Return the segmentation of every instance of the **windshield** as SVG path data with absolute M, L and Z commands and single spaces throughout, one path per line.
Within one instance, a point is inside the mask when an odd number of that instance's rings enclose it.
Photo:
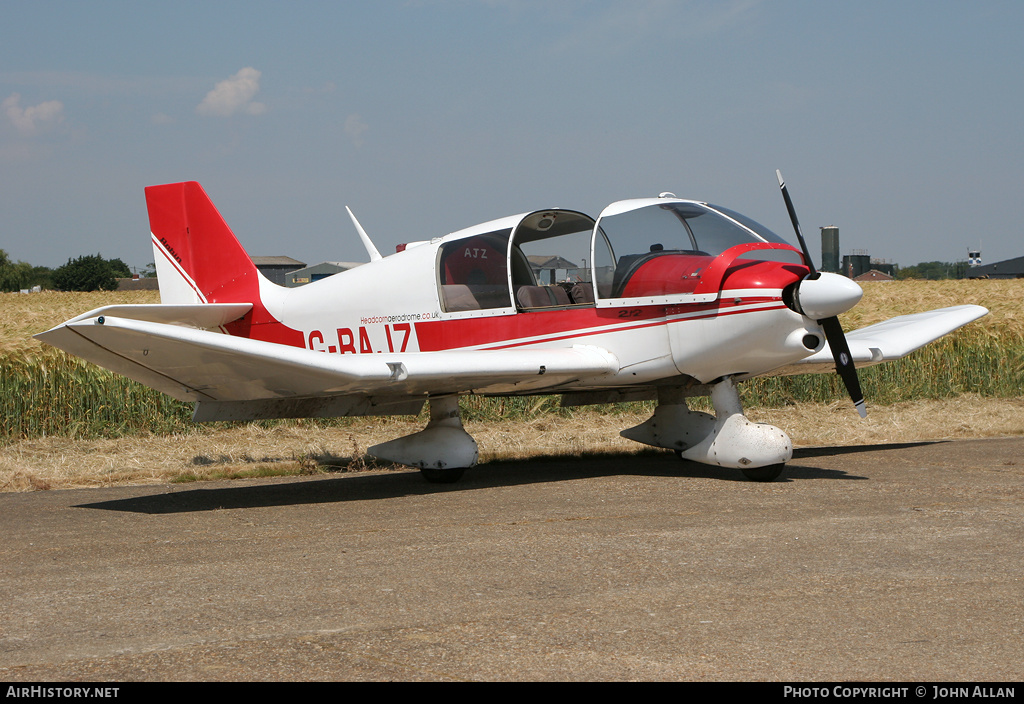
M 783 239 L 749 218 L 724 208 L 688 202 L 670 202 L 636 209 L 602 218 L 599 223 L 615 251 L 624 254 L 663 250 L 685 251 L 715 256 L 738 244 L 760 241 L 786 243 Z
M 752 230 L 758 235 L 767 241 L 776 243 L 789 244 L 786 240 L 779 236 L 771 230 L 752 219 L 742 214 L 727 208 L 718 205 L 708 204 L 708 207 L 712 208 L 739 222 L 739 223 Z
M 595 272 L 600 298 L 627 298 L 631 296 L 628 282 L 636 271 L 652 259 L 675 254 L 673 268 L 690 267 L 690 271 L 674 274 L 677 280 L 682 274 L 695 285 L 703 270 L 711 260 L 734 246 L 753 243 L 788 244 L 772 231 L 747 217 L 728 209 L 696 202 L 674 201 L 656 202 L 600 217 L 594 240 L 594 256 Z M 744 254 L 744 258 L 802 263 L 799 253 L 788 247 L 784 249 L 755 250 Z M 670 266 L 667 262 L 659 262 L 660 266 Z

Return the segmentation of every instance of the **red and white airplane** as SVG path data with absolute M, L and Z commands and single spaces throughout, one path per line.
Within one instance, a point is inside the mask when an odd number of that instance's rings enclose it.
M 372 456 L 420 468 L 429 481 L 455 481 L 478 460 L 477 444 L 461 425 L 459 394 L 508 395 L 561 394 L 565 406 L 656 399 L 653 417 L 621 435 L 649 445 L 675 450 L 683 459 L 742 470 L 751 480 L 773 480 L 792 456 L 792 442 L 783 430 L 744 418 L 736 383 L 752 377 L 839 371 L 861 415 L 865 412 L 855 368 L 898 358 L 988 313 L 980 306 L 964 305 L 900 317 L 844 335 L 837 317 L 858 303 L 863 290 L 848 278 L 814 269 L 781 173 L 778 180 L 801 247 L 797 249 L 761 225 L 729 209 L 670 195 L 612 203 L 596 219 L 572 210 L 546 209 L 496 220 L 428 240 L 410 243 L 384 258 L 352 216 L 371 262 L 298 288 L 276 286 L 260 274 L 201 186 L 195 181 L 148 187 L 146 195 L 162 304 L 103 306 L 38 335 L 41 340 L 194 405 L 195 421 L 414 414 L 429 400 L 430 420 L 425 430 L 369 448 Z M 685 398 L 710 394 L 715 415 L 689 410 Z

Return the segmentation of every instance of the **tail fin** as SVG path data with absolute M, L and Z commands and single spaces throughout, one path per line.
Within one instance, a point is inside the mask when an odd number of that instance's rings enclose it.
M 302 346 L 302 333 L 287 328 L 279 322 L 285 289 L 274 284 L 261 275 L 201 185 L 195 181 L 148 187 L 145 191 L 161 299 L 163 304 L 217 303 L 253 303 L 253 308 L 243 319 L 225 326 L 224 330 L 231 334 Z
M 259 299 L 259 275 L 254 264 L 199 183 L 187 182 L 148 187 L 145 190 L 162 303 L 253 302 Z

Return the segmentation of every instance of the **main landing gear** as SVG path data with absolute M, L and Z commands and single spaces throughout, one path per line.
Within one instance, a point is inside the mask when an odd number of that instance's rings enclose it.
M 693 411 L 686 404 L 683 391 L 680 387 L 667 387 L 659 389 L 658 404 L 651 418 L 639 425 L 621 432 L 621 436 L 649 445 L 671 449 L 684 459 L 711 465 L 740 469 L 748 479 L 755 481 L 772 481 L 782 474 L 785 464 L 792 456 L 792 442 L 786 433 L 775 426 L 750 422 L 743 414 L 738 392 L 732 379 L 728 377 L 712 386 L 711 399 L 716 415 Z
M 367 453 L 377 458 L 419 468 L 424 478 L 432 483 L 453 483 L 461 478 L 466 468 L 474 466 L 478 460 L 478 448 L 476 442 L 464 429 L 459 411 L 457 395 L 431 397 L 429 401 L 430 421 L 424 430 L 404 437 L 370 447 Z
M 717 466 L 740 469 L 748 479 L 755 481 L 772 481 L 782 474 L 785 464 L 792 456 L 792 442 L 785 432 L 771 425 L 752 423 L 743 414 L 738 392 L 731 378 L 726 378 L 712 386 L 711 397 L 715 415 L 689 410 L 681 387 L 665 387 L 659 390 L 658 404 L 651 418 L 639 425 L 621 432 L 622 436 L 645 444 L 674 450 L 683 459 Z M 460 480 L 466 468 L 476 465 L 479 456 L 476 442 L 464 429 L 459 412 L 457 394 L 430 398 L 430 421 L 423 431 L 370 447 L 367 453 L 377 458 L 419 468 L 425 480 L 436 483 L 451 483 Z

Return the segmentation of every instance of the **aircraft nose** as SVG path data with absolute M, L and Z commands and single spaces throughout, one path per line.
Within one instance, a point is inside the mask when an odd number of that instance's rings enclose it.
M 859 285 L 850 279 L 837 274 L 823 272 L 816 278 L 805 278 L 798 285 L 794 302 L 798 312 L 814 320 L 821 320 L 839 315 L 855 306 L 863 296 L 863 291 Z

